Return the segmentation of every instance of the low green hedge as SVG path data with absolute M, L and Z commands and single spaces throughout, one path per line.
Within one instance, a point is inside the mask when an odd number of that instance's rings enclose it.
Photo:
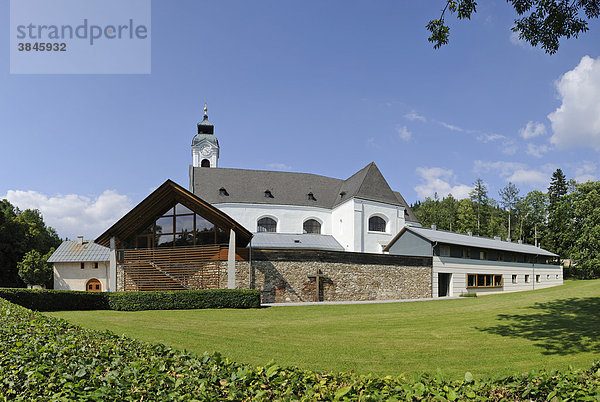
M 354 401 L 443 400 L 506 400 L 513 401 L 546 400 L 598 400 L 600 396 L 600 362 L 594 364 L 590 369 L 527 373 L 495 380 L 476 380 L 467 372 L 463 380 L 446 380 L 439 376 L 423 375 L 415 378 L 363 375 L 347 373 L 336 374 L 307 371 L 292 367 L 281 367 L 272 363 L 262 367 L 254 367 L 234 362 L 217 354 L 200 356 L 161 345 L 153 345 L 110 333 L 84 329 L 59 319 L 48 317 L 0 299 L 0 400 L 193 400 L 202 401 L 225 400 L 350 400 Z
M 110 309 L 126 311 L 147 310 L 199 309 L 210 308 L 260 308 L 260 291 L 256 290 L 238 289 L 212 289 L 210 290 L 155 291 L 139 292 L 109 292 L 103 293 L 107 296 Z
M 109 309 L 108 299 L 99 292 L 89 292 L 77 291 L 34 289 L 10 288 L 0 288 L 0 298 L 4 299 L 16 304 L 33 310 L 42 311 L 90 310 L 102 310 Z
M 0 297 L 21 306 L 40 311 L 91 310 L 118 310 L 125 311 L 148 310 L 192 309 L 213 308 L 260 308 L 260 294 L 259 290 L 233 289 L 222 289 L 175 291 L 127 292 L 95 292 L 52 290 L 15 289 L 0 288 Z

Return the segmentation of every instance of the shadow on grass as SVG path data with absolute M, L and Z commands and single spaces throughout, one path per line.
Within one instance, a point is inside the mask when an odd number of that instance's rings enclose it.
M 534 341 L 535 345 L 546 349 L 541 353 L 549 355 L 553 354 L 564 355 L 585 352 L 596 352 L 600 350 L 600 298 L 575 298 L 563 299 L 542 303 L 536 303 L 528 308 L 535 312 L 528 314 L 500 314 L 497 319 L 504 323 L 486 328 L 476 328 L 481 331 L 508 337 L 528 339 Z

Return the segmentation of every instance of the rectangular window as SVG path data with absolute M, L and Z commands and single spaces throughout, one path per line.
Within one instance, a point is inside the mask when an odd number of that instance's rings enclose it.
M 98 267 L 98 262 L 94 262 L 94 267 L 93 268 L 97 269 Z
M 495 288 L 502 287 L 503 285 L 502 275 L 496 274 L 467 274 L 467 287 L 484 287 Z
M 80 263 L 80 268 L 83 269 L 84 269 L 85 263 L 83 262 Z
M 512 275 L 512 283 L 515 284 L 517 283 L 517 275 Z
M 530 275 L 527 274 L 523 277 L 525 277 L 525 283 L 529 283 L 530 281 Z
M 440 256 L 449 257 L 450 255 L 450 247 L 448 246 L 440 246 Z
M 462 258 L 470 259 L 471 257 L 471 249 L 467 247 L 463 247 L 462 252 Z
M 538 275 L 540 274 L 536 275 L 536 282 L 539 283 L 540 281 L 540 275 Z
M 504 261 L 504 253 L 502 252 L 497 252 L 497 256 L 496 256 L 497 261 Z
M 487 260 L 487 251 L 483 250 L 481 251 L 480 252 L 480 258 L 478 259 L 483 260 Z

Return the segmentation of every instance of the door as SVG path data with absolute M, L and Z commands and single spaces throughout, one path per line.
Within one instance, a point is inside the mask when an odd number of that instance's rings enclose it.
M 450 292 L 450 288 L 451 276 L 453 274 L 447 273 L 439 273 L 438 276 L 438 297 L 444 297 L 449 296 Z
M 87 282 L 86 287 L 86 291 L 99 292 L 101 292 L 102 291 L 102 287 L 100 281 L 96 279 L 91 279 Z

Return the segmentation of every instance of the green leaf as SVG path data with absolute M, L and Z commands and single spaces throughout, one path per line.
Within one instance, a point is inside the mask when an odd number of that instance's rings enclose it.
M 473 376 L 471 372 L 466 372 L 465 375 L 465 381 L 469 383 L 473 381 Z
M 335 400 L 339 400 L 351 391 L 352 387 L 353 386 L 347 386 L 349 387 L 345 387 L 338 390 L 335 395 Z

